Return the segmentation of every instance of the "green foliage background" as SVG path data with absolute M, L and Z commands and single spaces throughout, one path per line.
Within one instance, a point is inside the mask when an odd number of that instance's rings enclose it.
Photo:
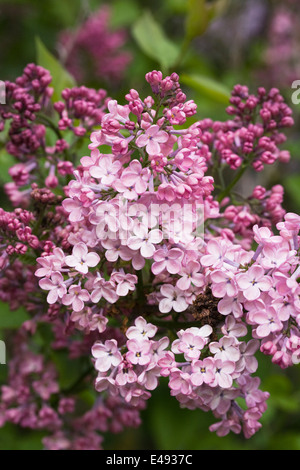
M 267 39 L 262 31 L 249 41 L 241 52 L 237 60 L 231 60 L 231 49 L 225 61 L 216 60 L 207 47 L 207 32 L 212 22 L 223 15 L 230 15 L 243 4 L 244 0 L 113 0 L 105 2 L 112 7 L 111 28 L 125 28 L 128 32 L 128 40 L 125 47 L 132 55 L 133 59 L 121 83 L 116 86 L 92 78 L 84 85 L 107 88 L 109 95 L 123 103 L 125 92 L 134 87 L 146 96 L 150 93 L 143 76 L 150 70 L 159 69 L 166 73 L 177 72 L 188 97 L 194 99 L 198 105 L 198 118 L 209 117 L 220 120 L 226 118 L 225 112 L 231 87 L 238 82 L 244 84 L 254 91 L 260 84 L 256 73 L 262 66 L 262 58 Z M 244 450 L 300 450 L 300 376 L 298 367 L 283 371 L 271 363 L 268 357 L 259 354 L 259 369 L 257 373 L 262 379 L 262 389 L 271 392 L 267 410 L 262 420 L 262 429 L 250 440 L 231 434 L 221 439 L 208 431 L 208 426 L 216 420 L 208 413 L 181 409 L 175 399 L 170 398 L 167 384 L 162 381 L 162 385 L 154 391 L 147 408 L 142 414 L 143 424 L 139 429 L 129 429 L 118 435 L 105 435 L 104 445 L 106 449 L 162 449 Z M 73 80 L 57 60 L 56 42 L 59 33 L 68 28 L 75 29 L 86 15 L 98 9 L 104 2 L 99 0 L 0 0 L 0 80 L 13 80 L 20 75 L 28 62 L 37 62 L 50 70 L 57 91 L 72 84 Z M 285 166 L 275 165 L 256 181 L 260 184 L 269 185 L 279 183 L 284 185 L 286 192 L 285 209 L 297 212 L 300 208 L 299 141 L 299 109 L 291 103 L 292 90 L 288 84 L 282 91 L 294 112 L 296 123 L 285 146 L 292 152 L 291 164 Z M 12 425 L 5 425 L 0 431 L 0 450 L 40 449 L 43 433 L 24 430 Z M 0 304 L 0 332 L 11 334 L 28 316 L 22 309 L 11 313 L 5 304 Z M 2 147 L 3 138 L 0 133 L 0 205 L 6 209 L 8 204 L 1 187 L 8 179 L 7 172 L 12 160 Z M 61 377 L 66 382 L 71 381 L 77 372 L 63 368 L 63 360 L 59 358 Z M 0 365 L 1 383 L 5 383 L 7 370 L 5 365 Z M 265 4 L 268 12 L 278 3 L 266 0 Z M 232 52 L 236 45 L 236 31 L 232 29 Z M 249 184 L 253 184 L 258 175 L 252 175 Z

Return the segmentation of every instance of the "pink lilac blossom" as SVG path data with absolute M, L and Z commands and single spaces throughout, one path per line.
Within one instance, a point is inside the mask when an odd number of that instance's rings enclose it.
M 105 5 L 88 17 L 79 27 L 77 31 L 65 31 L 61 33 L 58 39 L 58 47 L 62 60 L 65 62 L 68 69 L 79 82 L 83 82 L 90 81 L 92 77 L 103 80 L 107 82 L 112 81 L 118 84 L 124 75 L 125 71 L 131 60 L 131 54 L 123 49 L 126 42 L 127 35 L 125 30 L 112 30 L 109 25 L 111 14 L 111 10 L 109 6 Z M 90 66 L 87 63 L 87 57 L 91 62 Z
M 100 433 L 140 424 L 139 414 L 160 382 L 160 377 L 167 378 L 171 395 L 183 407 L 212 412 L 218 422 L 210 427 L 220 435 L 243 432 L 247 439 L 258 431 L 269 394 L 260 390 L 256 350 L 268 355 L 273 363 L 284 369 L 300 361 L 299 216 L 283 210 L 283 187 L 277 184 L 270 189 L 257 186 L 236 205 L 231 196 L 231 183 L 220 192 L 215 184 L 215 168 L 226 168 L 239 180 L 247 166 L 258 172 L 282 158 L 283 130 L 292 126 L 291 111 L 277 90 L 258 89 L 255 96 L 245 86 L 235 85 L 227 111 L 230 119 L 224 122 L 207 119 L 196 121 L 196 104 L 183 93 L 176 72 L 166 77 L 156 69 L 145 76 L 153 95 L 142 99 L 137 90 L 130 89 L 124 106 L 106 96 L 106 92 L 77 87 L 63 91 L 62 101 L 52 105 L 57 118 L 56 143 L 51 149 L 45 146 L 46 121 L 38 128 L 35 121 L 44 106 L 49 106 L 51 76 L 44 69 L 29 65 L 21 78 L 8 86 L 8 104 L 0 108 L 0 120 L 10 126 L 7 149 L 22 166 L 10 171 L 14 182 L 8 189 L 12 202 L 22 205 L 11 212 L 0 209 L 0 299 L 14 309 L 23 305 L 31 316 L 21 329 L 34 340 L 39 325 L 45 323 L 54 335 L 47 347 L 68 352 L 70 360 L 90 361 L 82 384 L 92 386 L 96 404 L 75 421 L 70 435 L 68 420 L 60 411 L 72 409 L 71 403 L 63 402 L 57 407 L 51 406 L 51 395 L 59 392 L 51 374 L 43 376 L 42 357 L 31 362 L 40 376 L 22 397 L 29 406 L 24 416 L 21 401 L 14 406 L 14 383 L 19 371 L 14 371 L 10 388 L 2 389 L 5 420 L 51 431 L 44 444 L 51 448 L 95 448 L 103 445 Z M 73 164 L 73 150 L 88 134 L 90 154 Z M 18 368 L 22 369 L 21 386 L 32 378 L 22 367 L 19 349 Z M 42 407 L 36 395 L 45 397 Z M 44 383 L 51 382 L 47 396 Z M 187 119 L 192 116 L 195 122 L 188 126 Z M 71 145 L 63 138 L 68 135 Z

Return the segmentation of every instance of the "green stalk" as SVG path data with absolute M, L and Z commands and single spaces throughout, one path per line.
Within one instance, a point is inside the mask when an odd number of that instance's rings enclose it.
M 248 162 L 244 162 L 241 166 L 235 177 L 227 187 L 218 195 L 217 200 L 219 202 L 221 202 L 224 198 L 228 196 L 233 188 L 238 182 L 243 175 L 249 165 Z

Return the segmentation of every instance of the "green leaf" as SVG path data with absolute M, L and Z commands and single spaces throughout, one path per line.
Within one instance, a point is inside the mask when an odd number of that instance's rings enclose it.
M 300 207 L 300 193 L 299 189 L 300 185 L 300 176 L 297 174 L 293 174 L 295 175 L 290 175 L 284 179 L 284 186 L 286 191 L 292 200 L 296 207 Z
M 77 85 L 76 84 L 75 80 L 72 76 L 62 65 L 55 57 L 45 46 L 39 38 L 36 38 L 36 45 L 37 61 L 38 65 L 42 66 L 50 72 L 52 77 L 52 81 L 51 85 L 54 89 L 52 99 L 54 102 L 61 99 L 61 93 L 63 89 L 67 88 L 71 88 Z
M 270 399 L 277 408 L 281 409 L 286 412 L 290 412 L 291 413 L 299 409 L 299 401 L 297 395 L 293 394 L 293 390 L 292 383 L 288 377 L 282 374 L 269 376 L 264 382 L 264 389 L 270 393 Z
M 8 175 L 8 171 L 15 163 L 16 165 L 16 161 L 14 157 L 6 152 L 5 148 L 4 148 L 0 150 L 0 166 L 1 170 L 0 177 L 0 182 L 2 183 L 6 183 L 12 180 L 11 179 L 11 178 L 9 174 Z
M 270 447 L 269 450 L 299 450 L 300 448 L 300 434 L 299 434 L 296 429 L 295 431 L 291 431 L 282 433 L 282 432 L 274 436 L 273 437 L 270 443 Z
M 55 365 L 58 372 L 60 388 L 66 391 L 79 392 L 78 388 L 82 390 L 89 388 L 89 381 L 86 385 L 84 379 L 91 371 L 91 364 L 88 357 L 84 357 L 74 358 L 70 359 L 69 352 L 65 350 L 59 350 L 51 352 L 51 358 Z
M 196 37 L 201 35 L 205 32 L 209 25 L 212 20 L 218 15 L 222 13 L 228 2 L 228 0 L 216 0 L 212 2 L 207 2 L 207 0 L 189 0 L 188 5 L 188 13 L 186 17 L 186 39 L 190 41 Z
M 20 308 L 16 310 L 12 311 L 10 310 L 9 305 L 3 302 L 0 302 L 0 329 L 12 329 L 19 328 L 24 322 L 30 318 L 24 309 Z
M 6 423 L 0 430 L 0 450 L 43 450 L 42 438 L 46 435 L 45 431 L 34 431 L 30 429 L 18 426 L 10 423 Z
M 116 0 L 113 5 L 113 12 L 110 19 L 110 25 L 113 29 L 117 28 L 121 28 L 130 26 L 135 21 L 136 21 L 140 14 L 140 10 L 141 10 L 140 6 L 136 0 L 127 0 L 125 3 L 124 0 Z
M 217 102 L 224 104 L 229 104 L 230 92 L 227 87 L 211 78 L 203 75 L 199 75 L 191 74 L 192 75 L 185 74 L 180 75 L 180 81 L 190 87 L 195 89 L 199 93 Z
M 236 449 L 237 441 L 231 436 L 226 436 L 221 439 L 215 434 L 208 431 L 209 426 L 216 420 L 211 413 L 206 413 L 200 409 L 192 410 L 182 408 L 179 403 L 175 398 L 170 396 L 170 391 L 166 383 L 161 379 L 159 389 L 154 392 L 149 403 L 146 413 L 145 419 L 149 421 L 149 425 L 152 432 L 152 438 L 155 445 L 155 449 L 164 450 L 172 449 L 175 450 L 187 450 L 232 449 L 234 444 Z M 242 445 L 244 449 L 246 445 L 244 441 Z
M 145 11 L 141 17 L 136 21 L 132 29 L 133 36 L 140 47 L 146 55 L 155 60 L 160 64 L 162 69 L 165 71 L 174 65 L 180 52 L 177 47 L 167 36 L 153 17 L 150 11 Z

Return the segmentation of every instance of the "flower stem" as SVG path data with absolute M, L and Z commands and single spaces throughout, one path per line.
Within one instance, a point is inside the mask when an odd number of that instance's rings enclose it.
M 221 202 L 224 198 L 228 196 L 233 188 L 237 183 L 243 175 L 249 164 L 247 163 L 249 162 L 244 162 L 241 166 L 235 177 L 227 187 L 219 194 L 217 198 L 218 202 Z

